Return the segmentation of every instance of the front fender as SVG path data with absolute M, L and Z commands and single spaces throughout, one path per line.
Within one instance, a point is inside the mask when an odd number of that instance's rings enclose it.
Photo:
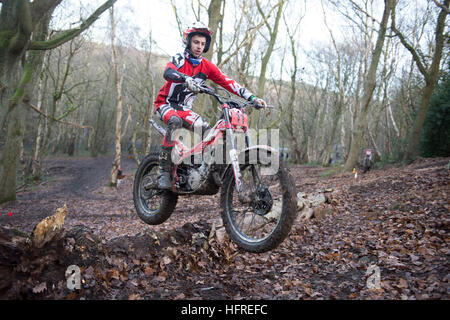
M 262 150 L 269 151 L 273 154 L 277 156 L 279 156 L 279 151 L 272 147 L 267 145 L 254 145 L 256 146 L 252 146 L 240 151 L 239 154 L 240 157 L 242 155 L 240 154 L 244 154 L 248 151 L 257 150 L 259 149 Z

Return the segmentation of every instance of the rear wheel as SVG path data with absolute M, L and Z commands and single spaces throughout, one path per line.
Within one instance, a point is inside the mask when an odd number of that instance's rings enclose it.
M 242 176 L 241 180 L 243 193 L 239 195 L 235 188 L 234 172 L 231 168 L 227 172 L 221 194 L 222 218 L 226 229 L 232 240 L 245 250 L 251 252 L 265 252 L 275 248 L 288 236 L 297 214 L 297 208 L 295 186 L 292 178 L 281 159 L 276 159 L 277 164 L 271 163 L 271 154 L 262 149 L 256 163 L 248 162 L 249 157 L 247 153 L 245 163 L 240 165 Z M 266 159 L 262 159 L 264 154 L 267 154 Z
M 150 154 L 142 161 L 137 170 L 134 181 L 133 190 L 133 198 L 135 207 L 139 218 L 147 224 L 154 225 L 160 224 L 166 221 L 170 216 L 176 207 L 178 196 L 169 190 L 159 190 L 157 187 L 157 180 L 159 172 L 159 154 Z

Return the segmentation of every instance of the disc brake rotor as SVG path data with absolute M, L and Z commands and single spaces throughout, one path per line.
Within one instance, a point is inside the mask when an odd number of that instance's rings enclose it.
M 157 182 L 155 178 L 150 175 L 147 175 L 143 177 L 141 184 L 142 188 L 141 187 L 142 196 L 146 199 L 150 198 L 154 193 L 156 191 L 155 189 L 157 185 Z
M 271 211 L 273 204 L 273 200 L 270 192 L 268 188 L 264 186 L 258 186 L 258 187 L 252 195 L 252 199 L 251 204 L 250 204 L 256 214 L 261 215 L 265 215 Z

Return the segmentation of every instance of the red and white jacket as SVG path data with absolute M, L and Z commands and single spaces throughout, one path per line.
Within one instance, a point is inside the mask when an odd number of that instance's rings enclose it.
M 164 77 L 167 81 L 159 92 L 155 102 L 156 110 L 163 105 L 169 105 L 173 108 L 179 110 L 191 110 L 196 95 L 182 85 L 187 77 L 191 77 L 200 85 L 204 84 L 208 78 L 230 92 L 239 96 L 247 100 L 253 95 L 249 90 L 243 87 L 238 83 L 224 74 L 216 65 L 202 57 L 200 64 L 195 66 L 188 60 L 188 54 L 180 53 L 172 57 L 171 61 L 167 65 L 164 73 Z

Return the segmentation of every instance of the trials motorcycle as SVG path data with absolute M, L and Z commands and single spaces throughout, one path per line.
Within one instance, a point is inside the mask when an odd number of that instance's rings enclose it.
M 297 214 L 297 206 L 295 184 L 277 150 L 267 145 L 252 145 L 248 125 L 248 116 L 245 109 L 253 103 L 234 100 L 227 91 L 228 96 L 218 95 L 219 90 L 205 85 L 200 87 L 200 93 L 211 95 L 220 103 L 221 116 L 203 139 L 192 148 L 188 148 L 180 138 L 174 137 L 175 145 L 172 152 L 172 165 L 171 172 L 172 190 L 158 190 L 159 154 L 154 152 L 146 156 L 140 164 L 135 175 L 133 190 L 134 204 L 139 218 L 147 224 L 156 225 L 165 222 L 175 209 L 178 197 L 191 194 L 200 195 L 214 195 L 220 192 L 221 217 L 226 230 L 231 239 L 241 248 L 250 252 L 260 253 L 274 249 L 288 236 Z M 163 137 L 167 131 L 151 118 L 150 122 Z M 239 151 L 236 136 L 241 135 L 244 147 Z

